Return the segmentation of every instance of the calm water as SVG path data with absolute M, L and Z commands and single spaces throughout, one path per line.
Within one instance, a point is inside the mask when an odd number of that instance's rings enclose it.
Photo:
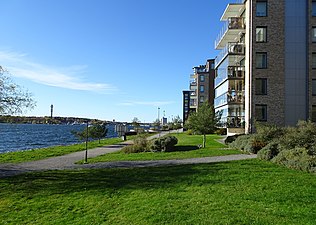
M 42 148 L 51 146 L 62 145 L 68 145 L 81 142 L 70 132 L 72 131 L 79 131 L 84 129 L 86 125 L 57 125 L 35 124 L 0 124 L 0 153 L 8 152 L 25 150 L 29 149 Z M 114 132 L 114 126 L 110 126 L 107 137 L 115 137 L 116 135 Z

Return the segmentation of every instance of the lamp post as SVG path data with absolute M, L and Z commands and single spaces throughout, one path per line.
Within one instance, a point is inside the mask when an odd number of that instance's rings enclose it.
M 158 124 L 158 137 L 160 137 L 160 117 L 159 119 L 160 115 L 160 107 L 158 107 L 158 122 L 157 120 Z
M 88 147 L 88 143 L 89 133 L 89 121 L 87 121 L 86 126 L 86 147 L 85 154 L 84 163 L 87 163 Z

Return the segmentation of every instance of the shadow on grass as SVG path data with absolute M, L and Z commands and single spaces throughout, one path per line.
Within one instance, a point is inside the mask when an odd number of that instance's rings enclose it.
M 175 146 L 173 151 L 182 152 L 187 151 L 191 151 L 199 149 L 198 146 L 190 145 L 186 145 L 188 146 Z
M 65 194 L 86 191 L 98 191 L 105 194 L 116 192 L 122 190 L 140 190 L 173 188 L 183 184 L 181 183 L 187 184 L 197 177 L 203 175 L 208 175 L 217 174 L 219 170 L 223 169 L 222 165 L 214 164 L 209 166 L 206 168 L 197 168 L 193 165 L 144 168 L 124 169 L 101 169 L 85 170 L 63 171 L 55 171 L 31 173 L 8 178 L 4 178 L 14 189 L 30 196 L 43 192 L 46 194 Z M 207 181 L 207 183 L 216 184 L 222 181 L 216 178 Z

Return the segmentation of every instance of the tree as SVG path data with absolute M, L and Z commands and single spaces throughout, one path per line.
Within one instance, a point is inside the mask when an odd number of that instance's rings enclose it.
M 202 143 L 203 148 L 205 148 L 206 138 L 206 134 L 212 133 L 215 131 L 216 125 L 220 119 L 221 115 L 220 113 L 214 113 L 214 107 L 210 106 L 208 102 L 204 102 L 197 110 L 197 112 L 194 112 L 190 114 L 187 121 L 186 122 L 185 127 L 203 135 L 203 145 Z
M 6 74 L 8 74 L 8 71 L 4 69 L 0 65 L 0 115 L 2 115 L 20 114 L 26 111 L 26 109 L 32 109 L 35 107 L 36 103 L 32 98 L 32 94 L 18 85 L 13 82 Z
M 181 120 L 179 115 L 178 115 L 174 117 L 172 121 L 173 129 L 180 129 L 182 126 L 182 120 Z
M 132 121 L 132 126 L 133 124 L 134 130 L 138 133 L 140 130 L 140 125 L 141 121 L 136 117 L 134 117 Z
M 98 124 L 96 125 L 95 125 L 91 127 L 90 126 L 89 134 L 90 134 L 89 136 L 93 139 L 97 139 L 99 140 L 99 144 L 100 144 L 100 140 L 105 137 L 108 131 L 108 129 L 107 129 L 105 124 L 102 125 Z
M 82 131 L 72 131 L 72 132 L 78 139 L 82 140 L 86 140 L 88 138 L 86 137 L 93 139 L 98 139 L 100 144 L 101 137 L 102 138 L 104 138 L 106 136 L 108 129 L 107 129 L 105 124 L 101 125 L 99 124 L 94 125 L 89 127 L 85 127 Z

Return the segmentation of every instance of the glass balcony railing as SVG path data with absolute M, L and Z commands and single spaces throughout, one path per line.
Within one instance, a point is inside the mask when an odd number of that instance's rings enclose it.
M 214 107 L 217 108 L 223 105 L 231 103 L 244 103 L 245 101 L 245 92 L 243 91 L 234 91 L 229 90 L 228 92 L 214 99 Z
M 245 74 L 245 67 L 243 66 L 228 66 L 226 70 L 219 74 L 218 72 L 218 76 L 215 79 L 215 87 L 216 87 L 224 81 L 230 78 L 244 78 Z
M 245 74 L 245 67 L 243 66 L 228 66 L 227 71 L 228 78 L 244 78 Z
M 220 32 L 215 42 L 215 48 L 217 48 L 217 47 L 224 37 L 229 30 L 236 30 L 245 29 L 245 21 L 243 17 L 230 17 L 225 23 Z
M 229 42 L 220 52 L 216 58 L 215 59 L 215 67 L 217 67 L 221 62 L 228 54 L 237 55 L 245 55 L 245 45 L 242 43 L 235 43 Z
M 228 116 L 226 119 L 226 127 L 229 128 L 244 128 L 245 124 L 245 117 L 243 116 Z

